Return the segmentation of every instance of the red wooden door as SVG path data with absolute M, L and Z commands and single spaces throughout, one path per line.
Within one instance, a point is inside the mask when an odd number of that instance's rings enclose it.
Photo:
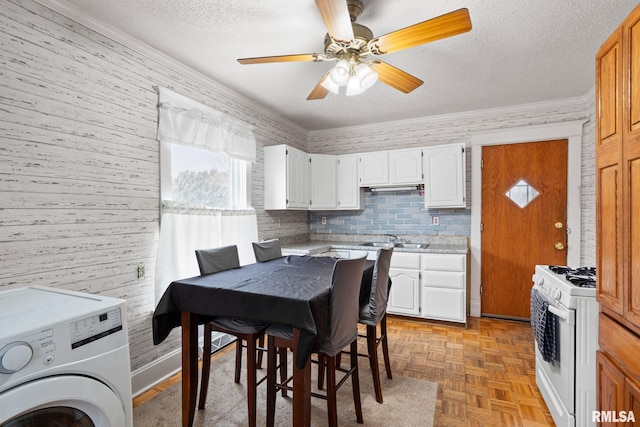
M 482 147 L 482 195 L 481 306 L 483 314 L 514 318 L 530 318 L 529 304 L 532 284 L 531 278 L 536 264 L 566 265 L 567 146 L 567 140 L 558 140 Z

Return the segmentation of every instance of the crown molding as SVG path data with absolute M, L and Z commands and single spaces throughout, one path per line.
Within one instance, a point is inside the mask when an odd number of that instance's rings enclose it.
M 574 107 L 587 107 L 595 98 L 595 86 L 584 95 L 577 97 L 508 106 L 463 112 L 446 114 L 379 123 L 313 131 L 309 131 L 307 139 L 309 142 L 315 138 L 328 138 L 338 135 L 356 135 L 366 133 L 379 133 L 392 132 L 400 128 L 431 126 L 442 124 L 448 124 L 458 121 L 470 121 L 474 122 L 481 121 L 498 116 L 516 113 L 560 109 Z
M 64 0 L 33 0 L 36 2 L 106 37 L 131 49 L 148 59 L 158 62 L 176 72 L 203 85 L 209 89 L 256 113 L 278 122 L 294 131 L 307 135 L 308 130 L 268 109 L 264 106 L 230 89 L 207 76 L 195 70 L 135 38 L 112 26 L 91 16 L 76 6 Z

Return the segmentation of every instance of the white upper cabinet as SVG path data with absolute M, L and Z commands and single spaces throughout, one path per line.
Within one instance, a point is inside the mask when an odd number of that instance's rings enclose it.
M 334 209 L 338 207 L 338 199 L 337 194 L 338 186 L 337 181 L 339 176 L 338 167 L 338 157 L 330 155 L 310 154 L 310 176 L 311 200 L 309 208 L 314 210 L 325 209 Z
M 425 185 L 425 207 L 430 208 L 461 207 L 465 207 L 466 175 L 464 144 L 461 143 L 427 147 L 423 149 L 424 154 L 423 161 L 423 165 Z
M 308 154 L 296 149 L 290 147 L 287 158 L 289 174 L 287 181 L 288 191 L 288 208 L 294 208 L 307 209 L 309 206 L 309 158 Z
M 423 172 L 422 149 L 409 149 L 405 150 L 394 150 L 389 152 L 389 180 L 391 184 L 412 184 L 421 183 L 423 180 Z
M 359 185 L 362 186 L 385 185 L 389 184 L 389 175 L 388 152 L 386 151 L 381 152 L 363 153 L 358 156 L 358 167 Z
M 305 210 L 326 210 L 347 209 L 354 210 L 361 209 L 364 203 L 364 193 L 358 185 L 358 156 L 354 154 L 340 156 L 316 154 L 308 154 L 286 145 L 266 146 L 264 152 L 265 161 L 264 166 L 264 210 L 282 210 L 286 209 Z
M 360 209 L 364 203 L 363 200 L 364 192 L 359 188 L 358 181 L 358 155 L 342 155 L 337 158 L 338 162 L 337 167 L 337 189 L 338 209 Z
M 269 210 L 292 209 L 308 209 L 309 205 L 309 157 L 306 153 L 286 145 L 265 146 L 264 153 L 264 209 Z
M 423 183 L 423 172 L 422 149 L 409 149 L 364 153 L 359 155 L 358 163 L 359 183 L 360 187 L 384 186 L 388 186 L 414 184 L 419 184 Z

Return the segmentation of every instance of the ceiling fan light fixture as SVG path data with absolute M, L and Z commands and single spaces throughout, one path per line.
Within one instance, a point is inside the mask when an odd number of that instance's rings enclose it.
M 341 86 L 345 85 L 348 81 L 350 76 L 350 63 L 344 59 L 340 59 L 337 63 L 335 67 L 330 71 L 329 77 L 336 85 Z
M 365 88 L 362 86 L 360 78 L 356 75 L 354 73 L 349 79 L 347 86 L 345 95 L 348 96 L 352 96 L 360 94 L 364 92 Z
M 334 94 L 339 94 L 339 92 L 340 86 L 335 83 L 331 78 L 332 77 L 328 76 L 322 81 L 321 86 L 323 87 L 329 91 Z
M 365 90 L 373 86 L 378 78 L 378 74 L 371 70 L 371 69 L 368 65 L 364 63 L 359 63 L 355 69 L 355 73 L 360 82 L 360 86 Z

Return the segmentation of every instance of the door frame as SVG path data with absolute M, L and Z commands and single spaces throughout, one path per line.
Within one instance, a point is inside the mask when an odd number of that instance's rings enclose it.
M 518 127 L 474 133 L 471 137 L 471 226 L 470 251 L 470 315 L 474 317 L 481 317 L 481 297 L 480 293 L 481 271 L 481 236 L 482 178 L 481 163 L 483 146 L 532 142 L 563 139 L 568 139 L 567 192 L 567 214 L 566 227 L 570 232 L 567 237 L 567 265 L 579 266 L 581 258 L 581 175 L 583 126 L 586 120 L 577 120 L 558 123 Z

